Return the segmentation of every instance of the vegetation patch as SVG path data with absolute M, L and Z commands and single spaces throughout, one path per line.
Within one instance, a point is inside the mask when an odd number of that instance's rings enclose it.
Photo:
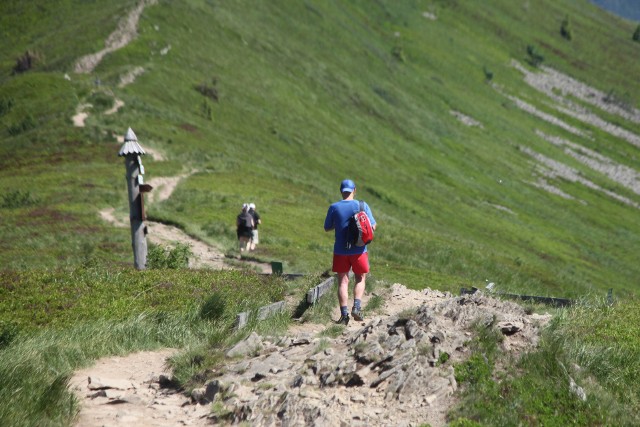
M 1 196 L 0 204 L 0 208 L 10 209 L 14 209 L 18 208 L 25 207 L 37 204 L 39 201 L 36 197 L 32 195 L 30 191 L 26 190 L 14 190 L 6 193 Z
M 619 425 L 635 425 L 640 421 L 637 414 L 640 403 L 637 392 L 638 370 L 630 367 L 640 355 L 638 348 L 640 337 L 633 323 L 637 324 L 639 313 L 637 300 L 611 307 L 596 300 L 572 308 L 560 310 L 537 350 L 524 354 L 517 360 L 499 362 L 493 340 L 486 335 L 468 343 L 473 355 L 465 362 L 455 366 L 456 378 L 463 388 L 463 400 L 452 413 L 452 417 L 461 417 L 495 425 L 510 425 L 527 424 L 560 426 L 569 423 L 580 425 L 601 425 L 614 418 Z M 611 329 L 621 334 L 615 338 L 606 336 L 600 332 Z M 584 396 L 577 390 L 583 390 Z
M 150 244 L 148 249 L 147 260 L 147 268 L 152 269 L 173 269 L 188 268 L 189 264 L 189 260 L 193 255 L 189 245 L 183 243 L 179 243 L 171 248 L 166 248 L 158 245 Z
M 137 313 L 174 313 L 200 306 L 214 295 L 219 295 L 227 306 L 238 312 L 282 300 L 286 289 L 281 279 L 233 271 L 194 271 L 186 274 L 184 270 L 171 268 L 140 271 L 124 269 L 77 268 L 69 270 L 45 271 L 0 271 L 0 320 L 13 321 L 21 328 L 28 329 L 47 327 L 69 327 L 79 322 L 102 319 L 123 320 Z

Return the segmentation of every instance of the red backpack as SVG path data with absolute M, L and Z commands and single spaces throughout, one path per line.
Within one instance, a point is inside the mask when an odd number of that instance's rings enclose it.
M 362 247 L 372 242 L 374 236 L 374 232 L 372 226 L 366 213 L 364 210 L 364 202 L 359 200 L 359 212 L 355 213 L 349 220 L 347 235 L 347 242 L 346 247 L 349 249 L 354 246 Z

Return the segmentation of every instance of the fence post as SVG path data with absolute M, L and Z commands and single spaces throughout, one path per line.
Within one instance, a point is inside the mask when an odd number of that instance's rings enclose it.
M 134 265 L 136 269 L 141 270 L 146 269 L 147 251 L 147 245 L 146 240 L 147 228 L 144 223 L 145 218 L 144 207 L 144 198 L 143 193 L 152 190 L 151 185 L 145 185 L 143 180 L 144 170 L 140 156 L 146 154 L 142 147 L 138 144 L 137 137 L 131 128 L 128 129 L 124 138 L 124 142 L 119 152 L 118 156 L 124 156 L 128 189 L 130 217 L 132 244 L 134 256 Z

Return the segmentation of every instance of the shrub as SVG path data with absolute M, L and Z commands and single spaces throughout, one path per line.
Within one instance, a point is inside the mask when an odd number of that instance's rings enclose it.
M 637 42 L 640 42 L 640 24 L 639 24 L 634 33 L 632 37 L 632 41 L 633 40 Z
M 633 101 L 628 93 L 622 94 L 624 95 L 620 95 L 612 88 L 603 99 L 604 102 L 615 105 L 627 111 L 633 110 Z
M 220 292 L 215 292 L 207 298 L 203 304 L 200 309 L 200 318 L 207 320 L 215 320 L 220 319 L 224 315 L 226 306 L 227 298 Z
M 11 136 L 15 136 L 27 131 L 36 127 L 36 122 L 31 114 L 27 114 L 22 120 L 17 123 L 11 124 L 8 128 L 8 132 Z
M 114 106 L 114 101 L 113 97 L 106 93 L 102 92 L 95 92 L 91 94 L 88 100 L 93 106 L 97 111 L 106 111 Z
M 490 70 L 485 66 L 483 66 L 483 71 L 485 76 L 485 80 L 486 82 L 490 82 L 493 78 L 493 72 Z
M 566 16 L 562 22 L 560 32 L 561 36 L 567 40 L 571 41 L 572 39 L 572 30 L 570 20 L 568 16 Z
M 14 190 L 7 193 L 3 195 L 0 201 L 0 208 L 6 208 L 10 209 L 28 206 L 32 205 L 37 203 L 37 199 L 34 198 L 29 191 Z
M 544 56 L 537 52 L 536 48 L 532 45 L 528 45 L 527 48 L 527 54 L 529 55 L 528 60 L 529 64 L 535 67 L 538 67 L 544 60 Z
M 195 89 L 203 95 L 217 102 L 219 98 L 217 87 L 216 88 L 217 82 L 217 78 L 215 77 L 211 79 L 211 84 L 203 83 L 195 86 Z
M 10 321 L 6 321 L 0 320 L 0 350 L 6 347 L 15 339 L 19 332 L 19 326 L 14 322 Z
M 455 366 L 455 378 L 458 383 L 463 383 L 468 382 L 472 384 L 476 384 L 485 381 L 490 381 L 493 370 L 493 368 L 489 360 L 481 354 L 477 353 L 471 356 L 468 360 Z
M 212 121 L 212 110 L 211 106 L 207 100 L 205 99 L 202 104 L 201 107 L 201 113 L 204 118 L 210 121 Z
M 190 247 L 185 244 L 178 243 L 173 249 L 167 249 L 157 245 L 150 245 L 147 258 L 147 268 L 152 269 L 173 269 L 188 268 L 189 258 L 192 254 Z
M 445 352 L 443 352 L 439 354 L 437 365 L 439 366 L 445 364 L 450 358 L 450 357 L 449 353 Z
M 15 103 L 14 99 L 12 98 L 1 98 L 0 101 L 0 117 L 4 115 L 10 111 L 13 107 Z
M 26 51 L 26 53 L 16 59 L 16 64 L 13 69 L 13 74 L 23 73 L 32 69 L 37 63 L 42 62 L 42 55 L 36 52 L 32 51 Z

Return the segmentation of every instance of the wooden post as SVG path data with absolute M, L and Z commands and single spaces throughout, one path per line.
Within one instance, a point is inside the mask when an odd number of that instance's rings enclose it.
M 136 269 L 141 270 L 146 269 L 147 251 L 147 246 L 146 239 L 147 229 L 144 223 L 144 216 L 143 195 L 141 187 L 144 183 L 143 179 L 144 169 L 140 156 L 146 154 L 142 147 L 138 144 L 136 136 L 131 128 L 128 129 L 124 139 L 124 143 L 119 152 L 118 156 L 124 156 L 129 200 L 132 246 L 134 254 L 134 265 Z

